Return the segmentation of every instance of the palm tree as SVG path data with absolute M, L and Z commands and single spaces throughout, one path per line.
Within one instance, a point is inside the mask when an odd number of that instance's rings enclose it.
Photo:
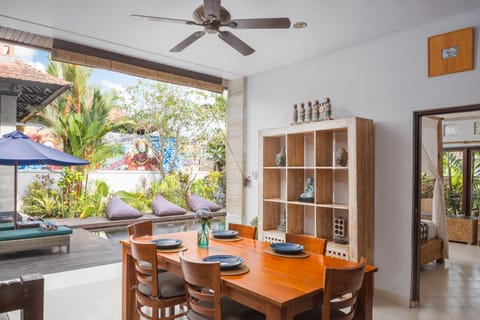
M 118 96 L 114 94 L 102 94 L 98 88 L 89 87 L 87 83 L 93 69 L 74 65 L 55 62 L 50 62 L 47 71 L 56 76 L 72 82 L 73 86 L 70 92 L 64 95 L 36 114 L 37 120 L 47 126 L 61 138 L 64 151 L 87 160 L 91 163 L 91 167 L 97 167 L 104 160 L 121 152 L 120 145 L 107 145 L 101 139 L 110 132 L 126 126 L 135 124 L 130 120 L 124 119 L 112 121 L 109 116 L 110 112 L 117 107 Z

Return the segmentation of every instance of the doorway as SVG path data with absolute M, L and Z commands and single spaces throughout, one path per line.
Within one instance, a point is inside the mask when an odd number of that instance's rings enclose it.
M 422 170 L 421 157 L 422 135 L 422 117 L 435 116 L 440 117 L 448 114 L 480 111 L 480 104 L 471 105 L 418 111 L 413 112 L 413 154 L 412 205 L 412 270 L 411 283 L 410 306 L 417 307 L 420 302 L 420 271 L 421 265 L 420 258 L 420 243 L 421 199 L 421 188 Z M 472 199 L 467 199 L 467 193 L 463 192 L 461 201 L 463 206 L 468 206 L 470 210 L 473 205 Z M 475 161 L 476 157 L 480 157 L 480 152 L 473 152 L 471 157 L 467 155 L 466 160 Z M 467 185 L 463 179 L 462 190 L 471 188 L 471 185 Z M 478 179 L 477 177 L 473 177 L 469 180 Z

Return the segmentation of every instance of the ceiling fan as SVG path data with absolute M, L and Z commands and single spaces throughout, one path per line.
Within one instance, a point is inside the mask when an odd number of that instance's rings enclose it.
M 218 37 L 245 56 L 252 54 L 255 50 L 232 33 L 228 31 L 220 30 L 221 27 L 228 27 L 234 29 L 266 29 L 270 28 L 277 29 L 288 29 L 291 25 L 289 18 L 269 18 L 247 19 L 236 19 L 232 20 L 230 14 L 225 8 L 221 6 L 221 0 L 203 0 L 204 4 L 196 9 L 193 13 L 193 20 L 188 20 L 133 14 L 129 18 L 161 22 L 166 22 L 200 26 L 205 30 L 195 32 L 172 48 L 169 52 L 180 52 L 207 33 L 212 34 L 218 34 Z

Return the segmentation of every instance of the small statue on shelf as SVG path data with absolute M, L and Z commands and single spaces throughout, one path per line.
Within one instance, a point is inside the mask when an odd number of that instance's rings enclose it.
M 312 116 L 312 121 L 314 121 L 314 122 L 319 120 L 319 106 L 320 108 L 319 102 L 320 101 L 316 100 L 314 106 Z
M 304 103 L 301 103 L 301 108 L 299 112 L 299 118 L 298 123 L 304 123 L 305 121 L 305 107 Z
M 294 105 L 293 116 L 293 122 L 295 125 L 298 121 L 298 109 L 297 104 Z
M 281 152 L 277 153 L 275 158 L 276 164 L 278 167 L 282 167 L 285 166 L 286 162 L 285 147 L 286 146 L 283 146 Z
M 333 120 L 332 113 L 330 98 L 328 97 L 326 97 L 325 100 L 325 120 Z
M 347 166 L 348 162 L 348 154 L 346 150 L 342 146 L 341 150 L 337 151 L 335 160 L 336 164 L 343 167 Z
M 312 111 L 313 113 L 312 104 L 310 100 L 308 103 L 308 106 L 305 119 L 306 122 L 311 122 L 312 120 Z
M 287 231 L 286 230 L 286 214 L 284 210 L 281 214 L 280 212 L 280 222 L 278 226 L 277 225 L 277 230 L 283 232 Z
M 299 201 L 304 202 L 314 203 L 314 190 L 313 181 L 314 183 L 313 177 L 307 177 L 306 181 L 306 185 L 303 193 L 300 195 L 299 200 Z

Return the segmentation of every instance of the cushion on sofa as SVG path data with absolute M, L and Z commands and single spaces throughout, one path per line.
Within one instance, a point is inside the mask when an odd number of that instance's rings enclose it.
M 189 197 L 188 202 L 188 204 L 190 208 L 194 211 L 196 211 L 201 208 L 204 207 L 204 208 L 208 208 L 213 212 L 220 210 L 221 208 L 220 206 L 213 202 L 198 195 L 193 194 Z
M 48 236 L 67 235 L 72 234 L 72 229 L 64 226 L 58 226 L 57 230 L 52 230 L 46 231 L 41 228 L 34 228 L 20 229 L 1 231 L 0 234 L 0 241 L 15 240 L 34 238 L 44 237 Z
M 159 194 L 154 199 L 152 203 L 152 211 L 155 215 L 160 216 L 178 215 L 182 215 L 186 213 L 186 210 L 169 201 Z
M 107 218 L 111 220 L 130 219 L 138 218 L 143 215 L 136 209 L 127 204 L 117 197 L 113 196 L 110 200 L 106 207 Z

